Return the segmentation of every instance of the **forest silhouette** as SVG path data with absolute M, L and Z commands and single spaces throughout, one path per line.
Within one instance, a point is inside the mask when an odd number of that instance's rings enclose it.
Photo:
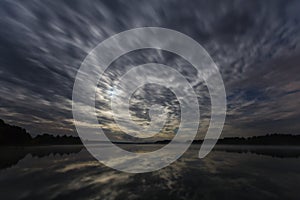
M 50 134 L 45 133 L 41 135 L 37 135 L 36 137 L 32 137 L 25 129 L 17 126 L 10 125 L 6 123 L 0 119 L 0 146 L 33 146 L 38 145 L 67 145 L 82 144 L 80 138 L 75 136 L 65 136 L 67 135 L 59 136 L 60 135 L 55 136 Z M 227 145 L 296 145 L 300 145 L 300 135 L 282 134 L 278 134 L 268 134 L 263 136 L 241 137 L 226 137 L 218 140 L 216 144 Z M 149 142 L 138 143 L 136 142 L 121 142 L 113 141 L 113 143 L 122 144 L 156 144 L 167 144 L 172 140 L 161 140 L 163 141 Z M 202 144 L 204 140 L 195 140 L 191 143 L 196 144 Z

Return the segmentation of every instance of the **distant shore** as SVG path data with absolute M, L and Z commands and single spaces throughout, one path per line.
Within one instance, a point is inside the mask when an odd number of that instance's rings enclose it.
M 0 119 L 0 146 L 33 146 L 68 145 L 82 145 L 82 142 L 80 138 L 75 136 L 55 136 L 47 133 L 33 137 L 23 128 L 17 126 L 13 126 L 5 123 L 4 121 Z M 219 139 L 216 144 L 227 145 L 279 145 L 296 146 L 300 146 L 300 135 L 282 134 L 268 134 L 263 136 L 254 136 L 245 138 L 243 137 L 228 137 Z M 167 144 L 171 142 L 171 140 L 162 140 L 160 141 L 149 141 L 145 142 L 135 141 L 112 141 L 112 143 L 117 144 L 145 144 Z M 85 141 L 84 144 L 90 144 L 109 143 L 104 141 Z M 191 144 L 202 144 L 204 140 L 194 140 Z

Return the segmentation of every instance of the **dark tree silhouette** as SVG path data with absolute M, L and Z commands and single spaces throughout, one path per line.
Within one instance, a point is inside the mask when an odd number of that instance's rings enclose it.
M 48 134 L 39 135 L 34 138 L 32 138 L 30 134 L 23 128 L 16 126 L 12 126 L 8 124 L 7 124 L 2 120 L 0 118 L 0 145 L 3 146 L 17 146 L 38 145 L 65 145 L 78 144 L 82 144 L 80 139 L 79 137 L 69 136 L 63 135 L 65 136 L 56 136 Z
M 32 139 L 31 135 L 23 128 L 16 126 L 12 126 L 8 124 L 7 124 L 2 120 L 0 118 L 0 145 L 26 145 L 30 143 Z

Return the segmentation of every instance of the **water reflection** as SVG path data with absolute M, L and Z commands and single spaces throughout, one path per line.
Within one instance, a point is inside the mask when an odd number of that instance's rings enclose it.
M 169 166 L 158 171 L 144 174 L 129 174 L 116 171 L 104 166 L 97 161 L 82 147 L 65 147 L 30 149 L 7 150 L 1 149 L 0 193 L 2 199 L 299 199 L 300 169 L 300 148 L 251 147 L 219 146 L 205 158 L 201 160 L 197 158 L 199 146 L 194 144 L 183 157 Z M 3 155 L 12 154 L 10 161 L 4 164 Z M 27 152 L 24 157 L 21 152 Z M 147 148 L 152 148 L 149 144 Z
M 51 146 L 31 147 L 0 147 L 0 170 L 6 168 L 10 167 L 14 165 L 15 165 L 27 155 L 29 154 L 33 157 L 39 157 L 39 158 L 51 155 L 60 155 L 60 156 L 64 155 L 68 155 L 72 153 L 79 153 L 84 147 L 80 145 L 65 146 L 59 145 L 61 146 Z

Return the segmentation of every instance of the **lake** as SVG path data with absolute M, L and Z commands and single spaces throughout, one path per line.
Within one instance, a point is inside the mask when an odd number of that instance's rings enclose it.
M 197 158 L 200 145 L 194 144 L 181 158 L 167 167 L 155 172 L 140 174 L 132 174 L 120 172 L 107 167 L 97 161 L 81 146 L 22 147 L 0 147 L 0 154 L 1 159 L 0 168 L 0 198 L 4 200 L 17 199 L 97 199 L 105 200 L 116 199 L 188 199 L 231 199 L 282 199 L 300 199 L 300 147 L 286 147 L 232 146 L 218 146 L 204 159 Z M 140 145 L 139 148 L 156 148 L 160 145 Z

